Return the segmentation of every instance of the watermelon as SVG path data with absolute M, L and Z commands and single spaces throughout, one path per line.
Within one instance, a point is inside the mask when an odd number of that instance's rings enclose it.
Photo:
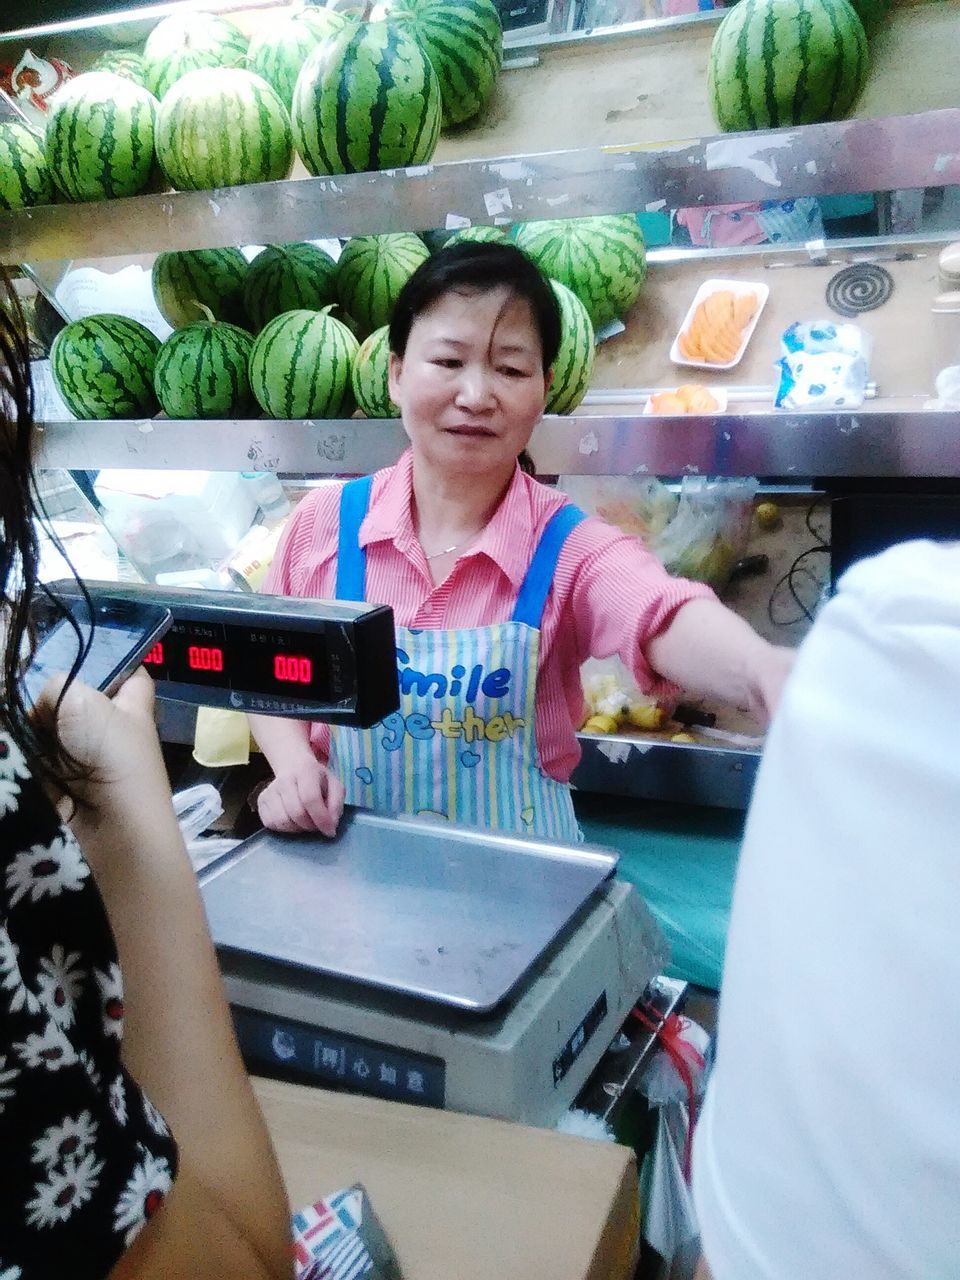
M 247 71 L 216 68 L 191 72 L 179 79 L 162 101 L 157 121 L 157 153 L 162 167 L 171 184 L 179 190 L 199 190 L 282 179 L 288 177 L 293 159 L 289 114 L 267 81 Z
M 419 236 L 409 232 L 354 237 L 344 246 L 338 265 L 337 283 L 340 302 L 345 311 L 352 317 L 363 336 L 389 322 L 400 290 L 417 268 L 431 256 Z
M 157 396 L 164 411 L 170 418 L 228 418 L 249 416 L 253 408 L 248 369 L 253 340 L 250 334 L 235 325 L 203 319 L 173 333 L 162 346 L 156 360 L 154 383 Z
M 55 95 L 48 118 L 45 142 L 46 160 L 57 188 L 71 201 L 91 201 L 138 194 L 146 190 L 155 178 L 154 157 L 155 125 L 158 103 L 146 89 L 110 72 L 89 72 L 71 79 Z
M 284 313 L 271 321 L 255 341 L 250 360 L 250 382 L 259 404 L 270 417 L 281 419 L 339 416 L 351 407 L 351 367 L 358 348 L 357 340 L 346 326 L 329 314 L 328 309 L 323 311 L 298 310 Z
M 227 19 L 207 13 L 180 13 L 171 15 L 159 22 L 147 39 L 143 56 L 147 86 L 160 100 L 178 80 L 188 73 L 205 68 L 242 67 L 247 54 L 248 40 L 241 30 Z
M 293 92 L 300 72 L 309 55 L 325 39 L 347 29 L 355 29 L 356 24 L 354 20 L 332 9 L 308 7 L 294 12 L 285 18 L 270 14 L 260 32 L 251 39 L 247 59 L 248 68 L 269 82 L 289 111 L 292 106 Z
M 352 377 L 353 396 L 359 409 L 369 418 L 395 418 L 399 416 L 400 410 L 390 398 L 388 378 L 389 370 L 389 326 L 385 325 L 371 333 L 361 345 L 353 362 Z
M 868 39 L 873 36 L 888 14 L 893 0 L 849 0 L 861 21 Z
M 452 234 L 444 243 L 444 247 L 462 242 L 478 242 L 505 243 L 508 239 L 507 232 L 499 227 L 480 224 L 460 229 Z
M 154 370 L 160 342 L 145 326 L 134 320 L 114 314 L 103 314 L 75 321 L 65 326 L 55 338 L 50 355 L 52 373 L 61 397 L 74 416 L 81 419 L 103 419 L 153 416 L 158 407 L 154 391 Z
M 270 320 L 286 311 L 304 309 L 319 310 L 336 300 L 337 265 L 327 253 L 310 243 L 294 243 L 280 246 L 268 246 L 254 260 L 249 269 L 244 288 L 245 310 L 255 331 L 262 329 Z
M 176 330 L 203 319 L 205 307 L 217 319 L 244 326 L 247 320 L 243 299 L 243 290 L 249 267 L 243 253 L 237 248 L 177 251 L 162 253 L 155 259 L 152 274 L 153 295 L 162 316 Z
M 848 0 L 741 0 L 723 18 L 714 36 L 708 66 L 708 92 L 719 128 L 726 131 L 745 131 L 813 123 L 841 118 L 849 111 L 864 85 L 868 64 L 868 49 L 863 25 Z
M 586 307 L 596 331 L 627 311 L 637 299 L 646 275 L 645 239 L 633 214 L 572 219 L 541 221 L 518 225 L 513 230 L 514 241 L 532 257 L 547 275 L 572 289 Z
M 408 23 L 418 42 L 428 57 L 438 77 L 442 106 L 442 123 L 444 127 L 462 124 L 474 118 L 485 108 L 493 91 L 503 60 L 503 32 L 499 14 L 492 0 L 388 0 L 373 11 L 373 17 Z
M 371 21 L 322 43 L 310 56 L 297 80 L 291 112 L 295 145 L 307 169 L 314 175 L 367 171 L 425 164 L 433 157 L 441 125 L 441 103 L 438 79 L 427 57 L 414 38 L 401 24 Z
M 595 350 L 594 330 L 587 309 L 574 292 L 556 281 L 550 281 L 561 312 L 561 341 L 557 356 L 552 367 L 553 375 L 545 407 L 547 412 L 560 414 L 569 413 L 578 406 L 587 390 L 593 370 Z
M 53 185 L 42 141 L 26 125 L 12 121 L 1 121 L 0 126 L 0 209 L 15 209 L 50 203 L 53 199 Z
M 91 66 L 91 70 L 109 72 L 123 77 L 145 88 L 147 87 L 145 62 L 141 54 L 126 50 L 109 50 L 95 59 Z

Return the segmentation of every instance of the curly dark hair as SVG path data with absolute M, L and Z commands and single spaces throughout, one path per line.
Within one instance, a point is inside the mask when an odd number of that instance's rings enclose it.
M 69 794 L 69 779 L 77 776 L 75 763 L 61 750 L 55 727 L 32 718 L 25 701 L 21 678 L 24 663 L 32 656 L 35 640 L 32 622 L 36 597 L 42 594 L 47 611 L 70 620 L 77 634 L 78 654 L 69 678 L 74 678 L 91 639 L 83 636 L 69 612 L 38 582 L 39 548 L 37 529 L 38 520 L 63 554 L 63 550 L 46 525 L 33 470 L 34 403 L 27 328 L 20 302 L 7 274 L 0 267 L 0 601 L 5 619 L 2 661 L 0 665 L 0 722 L 25 756 L 32 770 Z M 80 585 L 92 619 L 92 605 Z

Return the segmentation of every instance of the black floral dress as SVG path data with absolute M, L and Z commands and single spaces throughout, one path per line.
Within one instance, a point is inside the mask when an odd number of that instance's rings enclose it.
M 123 991 L 116 946 L 97 887 L 77 843 L 59 820 L 14 743 L 0 730 L 0 1280 L 102 1280 L 163 1201 L 177 1172 L 177 1148 L 164 1120 L 122 1066 Z

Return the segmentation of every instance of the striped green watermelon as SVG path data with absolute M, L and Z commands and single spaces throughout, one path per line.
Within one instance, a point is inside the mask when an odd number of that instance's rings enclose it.
M 361 345 L 354 360 L 352 372 L 352 385 L 354 398 L 359 409 L 369 418 L 395 418 L 399 416 L 400 410 L 390 398 L 388 381 L 389 369 L 389 326 L 385 325 L 371 333 Z
M 245 70 L 218 68 L 191 72 L 179 79 L 162 101 L 157 120 L 157 154 L 166 177 L 177 190 L 200 190 L 282 179 L 289 175 L 292 161 L 292 145 L 289 116 L 278 96 L 265 80 Z
M 183 75 L 205 68 L 242 67 L 247 54 L 248 40 L 241 30 L 227 19 L 207 13 L 176 13 L 160 21 L 147 39 L 143 54 L 147 86 L 160 100 Z
M 139 194 L 148 188 L 155 176 L 154 153 L 157 101 L 146 89 L 110 72 L 89 72 L 69 81 L 56 93 L 47 121 L 45 148 L 48 165 L 56 186 L 71 201 L 91 201 Z
M 412 34 L 399 24 L 373 21 L 328 40 L 315 50 L 304 66 L 294 92 L 292 116 L 295 145 L 307 169 L 314 175 L 376 170 L 424 164 L 433 157 L 441 125 L 441 98 L 436 73 Z
M 636 218 L 630 214 L 520 223 L 513 230 L 514 241 L 533 258 L 547 275 L 572 289 L 586 306 L 596 331 L 627 311 L 638 297 L 646 275 L 645 242 Z
M 247 67 L 270 83 L 289 111 L 292 106 L 293 94 L 297 79 L 307 58 L 322 41 L 344 30 L 356 28 L 356 21 L 334 10 L 311 6 L 296 11 L 284 18 L 270 13 L 260 32 L 251 39 L 247 59 Z
M 498 10 L 491 0 L 388 0 L 373 11 L 373 17 L 408 22 L 436 72 L 440 85 L 442 105 L 442 122 L 444 127 L 462 124 L 478 115 L 490 100 L 502 64 L 503 50 L 503 31 Z
M 863 25 L 866 36 L 871 39 L 889 12 L 893 0 L 849 0 Z
M 462 242 L 478 242 L 505 243 L 508 239 L 507 232 L 499 227 L 481 224 L 460 229 L 452 234 L 444 243 L 444 247 Z
M 863 25 L 848 0 L 741 0 L 723 18 L 714 36 L 708 67 L 708 92 L 718 126 L 725 131 L 745 131 L 813 123 L 840 118 L 849 111 L 864 85 L 868 66 L 868 49 Z
M 277 419 L 336 417 L 351 409 L 351 368 L 358 349 L 357 340 L 347 327 L 325 311 L 298 310 L 284 313 L 270 322 L 255 341 L 250 360 L 250 382 L 258 402 L 268 415 Z
M 560 414 L 569 413 L 579 405 L 588 388 L 594 365 L 595 347 L 594 331 L 588 311 L 574 292 L 556 281 L 550 281 L 559 305 L 561 320 L 561 342 L 553 367 L 553 376 L 545 406 L 547 412 Z
M 154 382 L 157 398 L 168 417 L 189 419 L 245 417 L 252 413 L 254 402 L 249 382 L 248 367 L 254 338 L 246 331 L 232 324 L 206 320 L 188 325 L 172 334 L 162 346 L 156 360 Z
M 262 329 L 270 320 L 286 311 L 305 309 L 319 310 L 337 300 L 337 265 L 327 253 L 310 243 L 293 243 L 279 246 L 268 246 L 254 260 L 249 269 L 244 288 L 245 310 L 255 331 Z
M 95 59 L 90 69 L 96 71 L 104 71 L 119 75 L 145 88 L 147 87 L 145 62 L 142 55 L 126 50 L 109 50 Z
M 26 125 L 12 121 L 2 121 L 0 125 L 0 209 L 15 209 L 50 203 L 53 199 L 53 185 L 42 141 Z
M 431 256 L 419 236 L 409 232 L 391 234 L 355 237 L 348 241 L 342 252 L 338 263 L 337 286 L 341 305 L 357 324 L 362 335 L 389 323 L 400 290 L 417 268 Z
M 117 315 L 105 314 L 75 321 L 65 326 L 55 338 L 50 352 L 51 368 L 59 393 L 70 411 L 79 419 L 119 419 L 154 415 L 158 407 L 154 391 L 154 369 L 161 342 L 140 322 Z
M 243 289 L 249 268 L 243 253 L 237 248 L 181 251 L 162 253 L 155 260 L 152 272 L 153 295 L 162 316 L 176 330 L 202 319 L 206 307 L 216 319 L 243 326 L 248 322 L 243 300 Z

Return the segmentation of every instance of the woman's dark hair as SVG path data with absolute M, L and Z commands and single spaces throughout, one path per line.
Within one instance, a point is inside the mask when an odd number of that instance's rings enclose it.
M 515 245 L 478 241 L 461 241 L 434 254 L 417 269 L 401 290 L 393 314 L 389 331 L 390 350 L 401 359 L 404 355 L 411 328 L 416 318 L 447 292 L 463 288 L 485 291 L 506 287 L 529 304 L 541 342 L 543 367 L 547 372 L 556 358 L 561 338 L 561 321 L 559 307 L 551 285 L 532 259 Z
M 35 521 L 40 510 L 32 467 L 34 405 L 27 330 L 20 302 L 6 274 L 0 269 L 0 599 L 5 617 L 0 665 L 0 722 L 26 757 L 31 769 L 69 792 L 68 776 L 76 776 L 75 764 L 61 751 L 54 726 L 41 724 L 29 716 L 20 680 L 25 657 L 33 652 L 31 612 L 38 589 L 45 595 L 54 614 L 70 616 L 38 583 L 39 547 Z M 78 657 L 73 670 L 79 668 L 83 648 L 78 628 Z

